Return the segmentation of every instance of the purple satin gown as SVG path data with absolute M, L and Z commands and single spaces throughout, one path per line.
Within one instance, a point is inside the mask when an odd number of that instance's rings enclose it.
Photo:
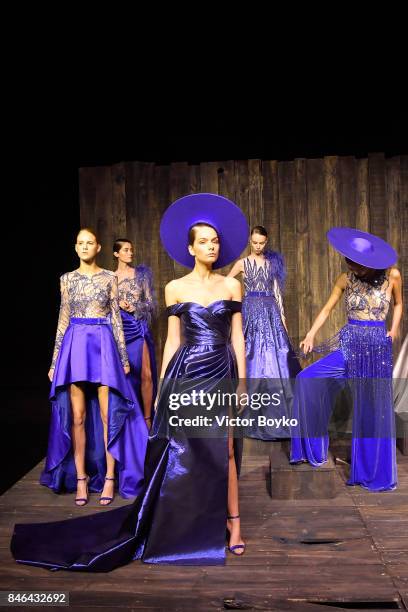
M 137 558 L 148 563 L 183 565 L 222 565 L 225 561 L 226 526 L 228 487 L 228 444 L 227 429 L 212 437 L 189 437 L 188 432 L 181 427 L 169 427 L 169 399 L 171 394 L 180 390 L 180 384 L 186 388 L 216 392 L 220 385 L 232 388 L 236 379 L 236 366 L 229 339 L 232 314 L 241 310 L 241 303 L 230 300 L 218 300 L 206 307 L 190 302 L 177 304 L 168 308 L 168 315 L 181 317 L 183 343 L 173 356 L 167 367 L 149 440 L 145 464 L 145 487 L 135 502 L 122 508 L 70 520 L 43 524 L 16 524 L 11 546 L 12 554 L 18 562 L 53 569 L 65 569 L 75 571 L 106 572 Z M 235 444 L 237 467 L 239 467 L 241 445 Z M 218 412 L 226 414 L 227 409 L 220 408 Z
M 103 270 L 90 277 L 75 271 L 64 274 L 61 278 L 61 304 L 54 353 L 51 368 L 55 368 L 50 395 L 52 410 L 46 464 L 40 478 L 40 483 L 58 492 L 76 490 L 77 478 L 72 449 L 72 413 L 70 399 L 70 383 L 86 383 L 86 440 L 85 469 L 90 478 L 89 487 L 91 491 L 102 491 L 106 472 L 106 458 L 102 424 L 97 394 L 97 385 L 109 386 L 108 431 L 108 449 L 117 462 L 115 466 L 119 492 L 124 498 L 135 497 L 141 489 L 143 478 L 143 467 L 148 435 L 142 412 L 123 369 L 128 360 L 119 307 L 117 279 L 113 272 Z
M 245 429 L 245 436 L 265 440 L 288 438 L 290 434 L 289 424 L 282 421 L 276 427 L 276 419 L 290 418 L 293 394 L 294 379 L 301 369 L 282 321 L 284 315 L 282 292 L 284 286 L 285 272 L 282 256 L 278 252 L 266 251 L 264 264 L 259 266 L 255 260 L 244 258 L 244 282 L 245 292 L 242 311 L 246 353 L 247 383 L 249 393 L 256 397 L 258 394 L 279 395 L 280 403 L 248 409 L 243 416 L 253 418 L 253 423 Z M 259 416 L 269 420 L 266 425 L 260 425 Z
M 351 393 L 353 404 L 351 459 L 349 485 L 359 485 L 371 491 L 393 490 L 397 485 L 396 441 L 392 389 L 392 341 L 386 334 L 386 320 L 390 299 L 387 293 L 390 281 L 384 276 L 378 278 L 378 283 L 371 285 L 357 278 L 353 273 L 348 272 L 345 294 L 345 304 L 348 317 L 348 324 L 329 341 L 317 347 L 317 351 L 332 350 L 330 354 L 303 370 L 297 377 L 292 416 L 300 423 L 292 429 L 291 462 L 307 461 L 314 466 L 319 466 L 327 461 L 329 440 L 328 427 L 337 394 L 347 387 Z

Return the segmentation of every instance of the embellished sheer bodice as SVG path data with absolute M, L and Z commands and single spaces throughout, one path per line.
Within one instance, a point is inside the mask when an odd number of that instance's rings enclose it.
M 104 318 L 109 317 L 115 339 L 123 365 L 128 365 L 128 360 L 120 313 L 118 297 L 118 283 L 114 272 L 103 270 L 90 276 L 81 273 L 76 270 L 62 275 L 60 279 L 61 300 L 55 345 L 51 368 L 54 368 L 65 332 L 70 322 L 70 318 Z
M 243 259 L 244 265 L 244 273 L 243 282 L 246 296 L 252 292 L 262 292 L 263 295 L 275 297 L 279 307 L 282 317 L 284 317 L 284 313 L 283 302 L 278 280 L 274 274 L 272 262 L 267 258 L 262 265 L 258 265 L 255 259 L 252 261 L 247 257 Z
M 347 272 L 347 283 L 345 291 L 345 303 L 347 315 L 349 319 L 360 320 L 381 321 L 385 321 L 388 313 L 390 302 L 390 298 L 387 292 L 389 285 L 389 280 L 385 275 L 379 279 L 377 286 L 368 283 L 361 280 L 351 272 Z
M 244 259 L 244 278 L 243 280 L 245 289 L 245 293 L 254 291 L 259 292 L 266 292 L 270 295 L 273 295 L 273 276 L 270 262 L 266 259 L 262 265 L 258 265 L 255 259 L 252 262 L 248 257 Z
M 153 314 L 156 308 L 156 301 L 153 286 L 151 269 L 143 265 L 139 265 L 135 269 L 133 277 L 126 277 L 119 281 L 118 285 L 119 295 L 119 301 L 126 301 L 131 305 L 132 309 L 131 313 L 138 319 L 145 319 L 150 323 Z

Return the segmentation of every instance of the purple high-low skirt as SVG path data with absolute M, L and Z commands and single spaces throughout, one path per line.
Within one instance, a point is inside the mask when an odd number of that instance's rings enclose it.
M 56 363 L 50 395 L 52 410 L 46 463 L 40 479 L 41 484 L 49 487 L 56 492 L 76 490 L 76 472 L 73 455 L 71 434 L 72 420 L 69 384 L 86 381 L 86 471 L 90 478 L 90 491 L 102 491 L 106 472 L 106 459 L 102 425 L 97 394 L 97 385 L 109 386 L 108 425 L 108 450 L 115 459 L 119 492 L 125 498 L 137 496 L 142 486 L 144 461 L 148 432 L 139 403 L 124 372 L 110 323 L 109 318 L 71 318 L 70 324 L 65 333 Z

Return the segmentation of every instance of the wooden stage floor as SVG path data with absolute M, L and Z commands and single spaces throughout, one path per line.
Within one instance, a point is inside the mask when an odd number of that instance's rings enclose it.
M 1 497 L 0 545 L 1 563 L 0 590 L 62 590 L 70 592 L 70 606 L 80 610 L 219 610 L 230 609 L 319 611 L 342 609 L 408 609 L 408 457 L 398 453 L 399 486 L 396 491 L 378 494 L 345 486 L 345 466 L 340 463 L 336 466 L 337 496 L 333 499 L 281 501 L 271 499 L 268 493 L 268 456 L 245 456 L 240 484 L 241 510 L 243 533 L 247 543 L 247 551 L 241 559 L 228 554 L 226 567 L 178 567 L 151 565 L 135 562 L 108 574 L 56 572 L 15 564 L 8 549 L 13 523 L 57 520 L 103 510 L 97 504 L 98 495 L 94 494 L 85 509 L 75 508 L 72 495 L 56 495 L 38 484 L 41 465 L 35 467 Z M 123 504 L 123 500 L 116 498 L 113 507 Z

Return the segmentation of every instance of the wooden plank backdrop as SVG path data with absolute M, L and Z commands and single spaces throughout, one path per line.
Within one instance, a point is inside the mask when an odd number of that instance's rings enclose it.
M 115 238 L 127 236 L 135 243 L 136 263 L 142 262 L 152 267 L 159 304 L 159 314 L 154 325 L 157 353 L 160 360 L 166 335 L 166 319 L 164 311 L 164 286 L 170 280 L 186 273 L 186 269 L 172 261 L 162 248 L 159 235 L 160 219 L 167 206 L 177 198 L 190 193 L 205 192 L 219 193 L 231 199 L 241 207 L 250 225 L 263 224 L 270 234 L 270 247 L 283 253 L 288 271 L 285 299 L 285 309 L 291 337 L 296 344 L 308 330 L 312 321 L 324 303 L 336 278 L 345 267 L 341 257 L 328 245 L 325 234 L 330 227 L 336 225 L 350 226 L 374 233 L 391 242 L 399 254 L 398 266 L 402 272 L 404 281 L 404 318 L 402 326 L 402 338 L 408 331 L 407 309 L 408 299 L 408 156 L 399 156 L 386 159 L 382 153 L 374 153 L 366 159 L 331 156 L 320 159 L 298 159 L 291 161 L 234 160 L 196 164 L 174 163 L 167 166 L 141 162 L 128 162 L 106 167 L 80 168 L 80 197 L 81 225 L 94 227 L 99 233 L 103 247 L 100 257 L 100 265 L 113 269 L 112 245 Z M 346 319 L 340 305 L 320 333 L 319 339 L 330 337 Z M 394 347 L 397 352 L 400 345 L 399 340 Z

